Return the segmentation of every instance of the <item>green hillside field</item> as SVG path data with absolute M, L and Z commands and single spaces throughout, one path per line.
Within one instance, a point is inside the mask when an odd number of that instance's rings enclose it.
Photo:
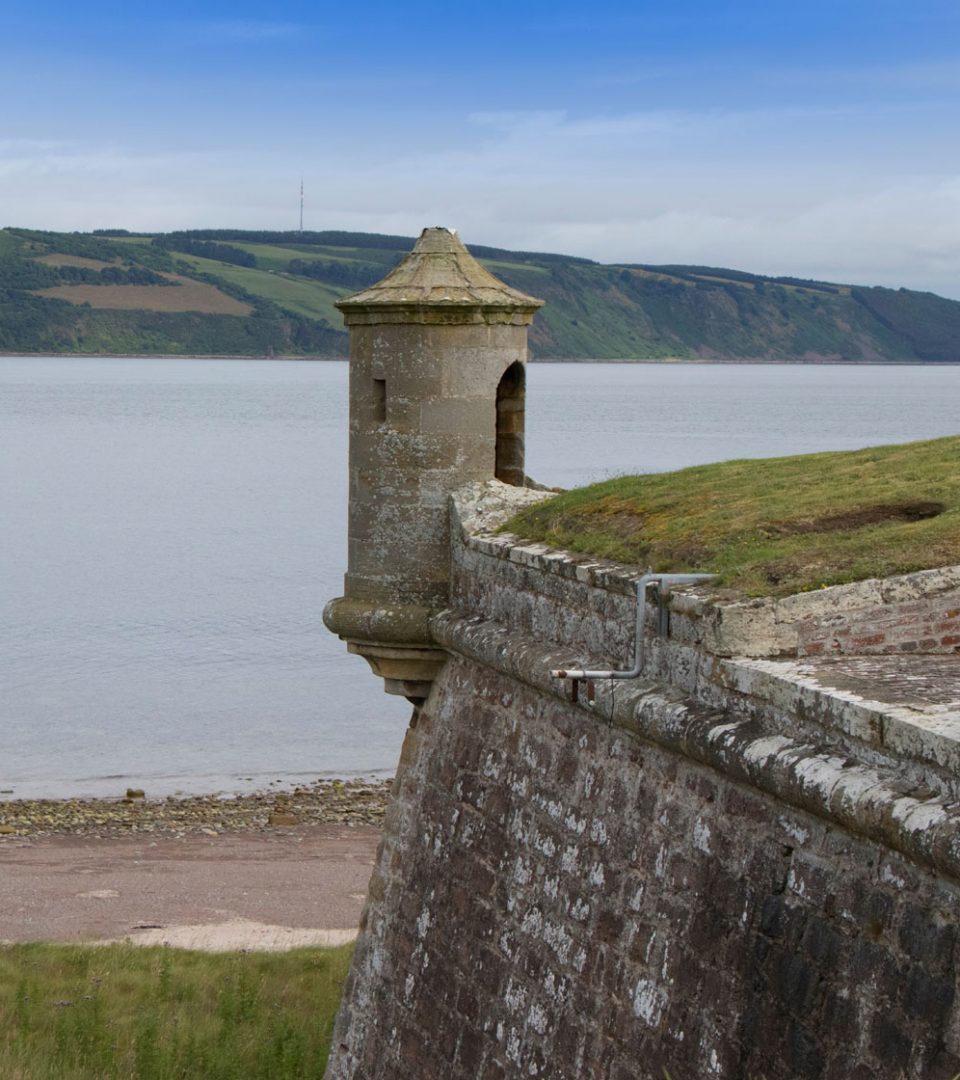
M 198 230 L 153 235 L 105 229 L 93 234 L 47 232 L 9 227 L 0 230 L 0 351 L 9 353 L 344 356 L 348 341 L 333 302 L 382 278 L 412 248 L 414 238 L 361 233 Z M 960 303 L 927 293 L 760 276 L 740 271 L 695 266 L 603 265 L 581 258 L 470 245 L 475 256 L 508 284 L 546 300 L 530 331 L 531 353 L 535 359 L 690 360 L 798 362 L 960 362 Z

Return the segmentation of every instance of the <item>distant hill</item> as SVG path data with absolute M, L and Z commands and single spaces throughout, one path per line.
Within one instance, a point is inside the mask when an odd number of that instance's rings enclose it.
M 11 353 L 336 356 L 346 354 L 347 339 L 333 301 L 380 279 L 412 246 L 414 238 L 362 233 L 196 230 L 154 235 L 106 229 L 92 234 L 47 232 L 10 227 L 0 230 L 0 351 Z M 763 276 L 723 268 L 637 264 L 603 265 L 587 259 L 470 245 L 473 254 L 506 283 L 548 301 L 531 328 L 531 354 L 540 359 L 683 359 L 881 362 L 960 362 L 960 303 L 927 293 Z

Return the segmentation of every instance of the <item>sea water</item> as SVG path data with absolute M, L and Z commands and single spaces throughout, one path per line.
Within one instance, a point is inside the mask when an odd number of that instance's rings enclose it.
M 346 525 L 347 364 L 342 362 L 37 358 L 0 358 L 0 783 L 1 797 L 121 793 L 129 783 L 156 795 L 184 791 L 236 790 L 321 776 L 391 773 L 410 711 L 405 701 L 384 695 L 381 682 L 321 625 L 322 604 L 342 592 Z M 960 432 L 960 367 L 623 364 L 533 364 L 528 371 L 527 466 L 531 476 L 548 485 L 574 486 L 621 473 L 667 470 L 716 460 L 852 448 Z

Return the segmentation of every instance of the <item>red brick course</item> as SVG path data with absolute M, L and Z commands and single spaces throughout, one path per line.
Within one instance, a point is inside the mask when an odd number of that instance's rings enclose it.
M 828 616 L 807 618 L 798 623 L 799 656 L 916 653 L 944 654 L 960 651 L 960 614 L 955 593 L 913 601 L 833 613 Z

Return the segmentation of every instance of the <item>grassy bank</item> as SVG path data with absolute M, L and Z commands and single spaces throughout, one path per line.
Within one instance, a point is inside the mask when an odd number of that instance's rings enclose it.
M 41 1080 L 121 1077 L 154 1080 L 170 1078 L 262 1078 L 272 1080 L 321 1076 L 325 1067 L 333 1023 L 352 948 L 295 950 L 287 953 L 209 954 L 168 949 L 139 949 L 129 946 L 60 946 L 32 944 L 0 947 L 0 1075 L 9 1080 Z
M 829 585 L 960 563 L 960 436 L 935 440 L 867 449 L 760 460 L 739 460 L 653 475 L 622 477 L 561 495 L 524 512 L 505 526 L 505 530 L 559 547 L 665 572 L 715 572 L 721 586 L 749 595 L 783 595 Z

